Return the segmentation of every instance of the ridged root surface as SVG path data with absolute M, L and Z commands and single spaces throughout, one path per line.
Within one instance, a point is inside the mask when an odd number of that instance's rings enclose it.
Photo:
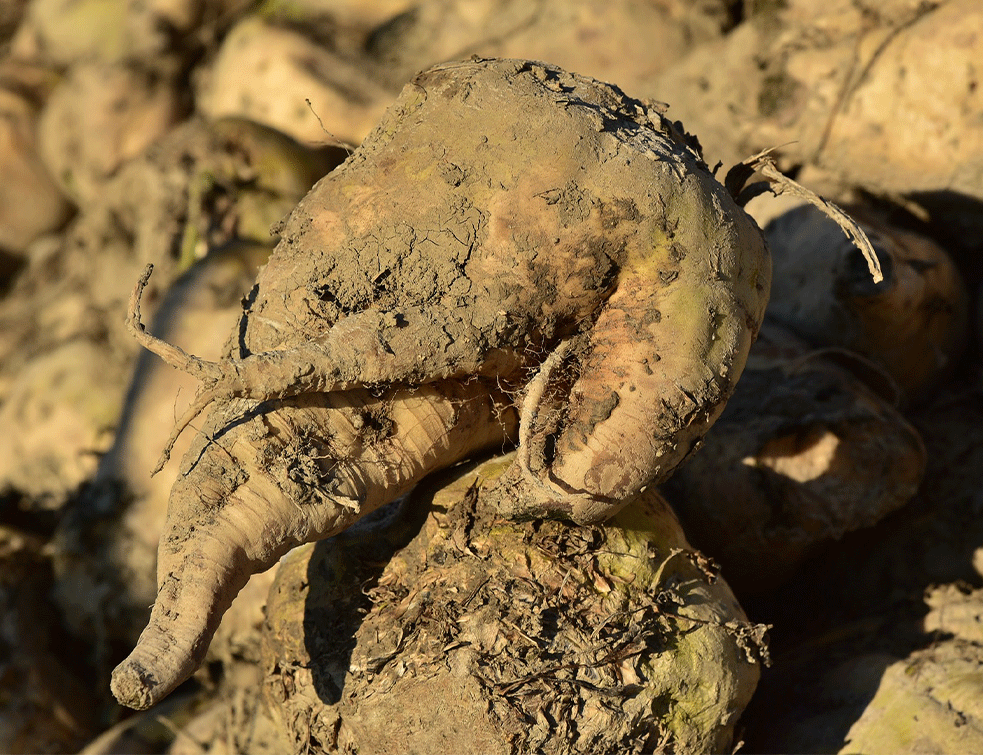
M 184 461 L 181 478 L 173 489 L 158 558 L 158 594 L 149 623 L 131 654 L 113 671 L 112 692 L 122 704 L 139 709 L 150 707 L 190 676 L 200 664 L 222 616 L 251 575 L 268 568 L 294 546 L 334 535 L 371 511 L 403 494 L 429 472 L 485 448 L 501 447 L 515 430 L 515 413 L 502 405 L 488 386 L 476 381 L 466 385 L 454 382 L 386 392 L 379 398 L 364 390 L 306 395 L 267 406 L 241 401 L 217 408 Z

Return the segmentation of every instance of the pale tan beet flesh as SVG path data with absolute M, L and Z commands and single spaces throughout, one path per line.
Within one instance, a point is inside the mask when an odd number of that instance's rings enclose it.
M 614 87 L 528 61 L 474 60 L 435 67 L 414 79 L 360 149 L 312 190 L 278 231 L 282 241 L 258 280 L 224 362 L 207 364 L 141 334 L 146 345 L 204 380 L 203 392 L 176 432 L 212 403 L 213 409 L 172 493 L 168 527 L 161 541 L 158 599 L 151 622 L 133 654 L 114 673 L 113 690 L 126 705 L 149 707 L 195 670 L 222 612 L 248 577 L 299 543 L 329 536 L 405 490 L 430 471 L 514 437 L 517 407 L 520 447 L 517 460 L 490 494 L 504 513 L 527 516 L 553 514 L 584 522 L 606 519 L 649 485 L 664 479 L 694 448 L 733 391 L 761 321 L 770 284 L 770 263 L 760 231 L 712 175 L 683 131 Z M 131 317 L 138 332 L 138 300 Z

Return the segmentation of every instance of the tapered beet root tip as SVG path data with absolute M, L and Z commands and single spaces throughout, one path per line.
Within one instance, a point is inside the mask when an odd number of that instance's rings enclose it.
M 158 681 L 153 674 L 137 662 L 128 659 L 124 661 L 113 671 L 111 679 L 111 690 L 114 696 L 121 705 L 137 710 L 145 710 L 153 706 L 162 695 L 153 694 L 158 688 Z

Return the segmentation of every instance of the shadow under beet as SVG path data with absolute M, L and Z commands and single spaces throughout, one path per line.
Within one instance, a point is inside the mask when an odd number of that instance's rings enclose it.
M 340 702 L 356 639 L 356 634 L 372 604 L 366 593 L 377 581 L 393 555 L 411 541 L 426 520 L 426 506 L 413 506 L 412 502 L 396 501 L 369 515 L 344 532 L 314 545 L 302 580 L 292 580 L 286 587 L 304 592 L 301 627 L 294 627 L 294 638 L 304 644 L 298 658 L 307 658 L 314 689 L 323 705 L 332 705 Z M 291 642 L 280 631 L 280 637 L 288 646 Z
M 949 190 L 939 190 L 911 193 L 907 198 L 927 211 L 928 232 L 948 249 L 972 284 L 983 280 L 983 269 L 978 265 L 979 256 L 983 251 L 983 201 L 973 196 Z

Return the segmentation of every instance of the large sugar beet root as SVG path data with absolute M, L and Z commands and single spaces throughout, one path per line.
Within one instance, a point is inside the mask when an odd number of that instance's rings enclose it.
M 557 522 L 510 523 L 482 506 L 478 484 L 489 485 L 509 465 L 509 458 L 496 458 L 413 493 L 409 506 L 430 508 L 424 525 L 408 544 L 385 564 L 400 535 L 412 531 L 405 521 L 355 532 L 295 552 L 282 564 L 270 593 L 263 644 L 266 695 L 298 752 L 449 753 L 616 753 L 665 751 L 693 753 L 729 751 L 734 725 L 758 681 L 761 627 L 750 626 L 726 584 L 705 574 L 669 507 L 653 489 L 602 527 L 575 527 Z M 368 598 L 358 589 L 369 580 Z
M 770 280 L 770 264 L 757 227 L 734 203 L 683 136 L 665 119 L 608 85 L 524 61 L 477 61 L 434 68 L 414 80 L 359 152 L 304 198 L 281 231 L 284 241 L 259 280 L 256 298 L 243 322 L 234 374 L 221 368 L 220 390 L 259 398 L 360 386 L 482 376 L 521 384 L 542 364 L 533 402 L 526 414 L 532 441 L 555 458 L 550 471 L 564 499 L 577 490 L 590 499 L 571 513 L 578 519 L 604 515 L 591 507 L 597 498 L 624 500 L 672 470 L 707 429 L 733 388 L 762 315 Z M 603 451 L 630 437 L 640 443 L 636 452 L 603 461 Z
M 176 427 L 177 434 L 214 401 L 215 405 L 173 491 L 160 553 L 157 606 L 135 652 L 116 671 L 113 690 L 129 705 L 149 706 L 195 669 L 221 613 L 251 572 L 266 568 L 293 545 L 333 535 L 437 469 L 513 437 L 518 407 L 520 452 L 492 495 L 504 512 L 523 515 L 551 514 L 591 523 L 612 515 L 649 486 L 666 477 L 696 446 L 734 389 L 765 308 L 771 266 L 760 231 L 706 167 L 690 140 L 659 113 L 606 84 L 527 61 L 474 60 L 435 67 L 415 78 L 360 149 L 312 190 L 278 231 L 282 240 L 258 280 L 225 361 L 208 363 L 147 335 L 139 321 L 139 286 L 130 309 L 133 330 L 147 347 L 205 381 L 202 392 Z

